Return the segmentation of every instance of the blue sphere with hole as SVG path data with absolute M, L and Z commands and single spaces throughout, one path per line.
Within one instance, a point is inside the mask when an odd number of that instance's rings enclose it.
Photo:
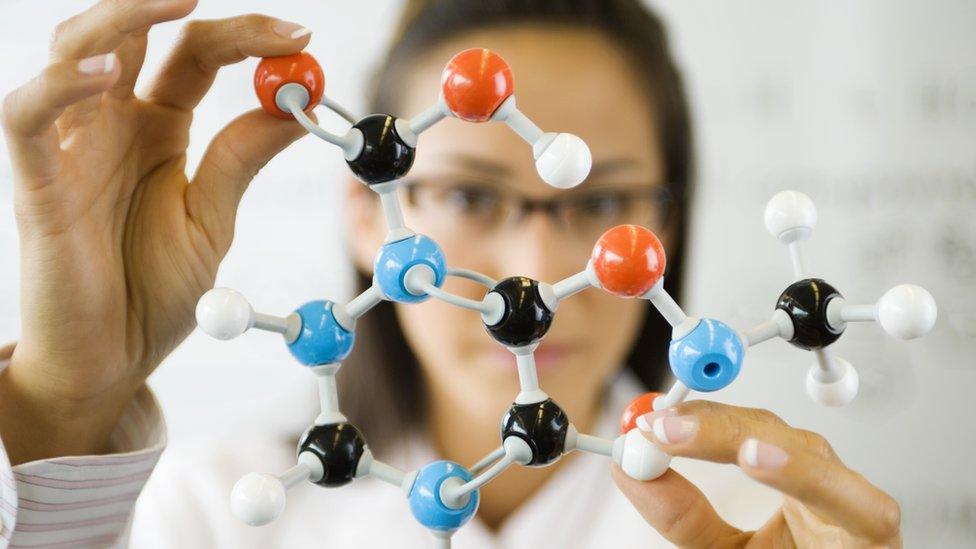
M 298 361 L 307 366 L 317 366 L 341 361 L 349 355 L 354 344 L 355 334 L 346 330 L 337 322 L 333 310 L 334 303 L 330 301 L 318 300 L 304 304 L 294 312 L 301 318 L 301 329 L 297 338 L 287 345 L 292 354 Z
M 736 378 L 740 371 L 745 349 L 741 339 L 734 329 L 721 321 L 706 318 L 701 320 L 693 330 L 681 338 L 671 341 L 669 349 L 669 360 L 672 371 L 679 380 L 693 390 L 701 392 L 711 392 L 724 388 Z
M 429 298 L 428 293 L 416 294 L 409 292 L 404 284 L 404 278 L 408 270 L 418 264 L 428 265 L 435 274 L 434 285 L 441 288 L 446 275 L 447 265 L 444 253 L 436 242 L 423 235 L 415 235 L 398 241 L 385 244 L 378 253 L 374 263 L 374 282 L 388 299 L 402 303 L 419 303 Z
M 469 493 L 467 500 L 462 507 L 455 509 L 444 504 L 441 498 L 442 484 L 449 479 L 456 478 L 451 485 L 460 486 L 473 478 L 469 471 L 455 462 L 444 460 L 429 463 L 419 471 L 408 495 L 410 508 L 416 520 L 428 529 L 440 532 L 453 532 L 465 524 L 475 515 L 479 502 L 479 491 L 475 490 Z

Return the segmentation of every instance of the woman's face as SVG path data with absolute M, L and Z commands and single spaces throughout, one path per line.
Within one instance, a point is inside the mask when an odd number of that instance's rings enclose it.
M 472 124 L 449 118 L 420 136 L 415 163 L 407 179 L 418 186 L 400 194 L 407 226 L 441 244 L 450 267 L 476 270 L 498 280 L 519 274 L 550 284 L 583 270 L 595 242 L 604 229 L 621 222 L 640 222 L 656 231 L 667 246 L 670 234 L 655 224 L 653 212 L 640 215 L 649 219 L 621 219 L 638 211 L 654 212 L 653 201 L 637 200 L 624 209 L 617 198 L 663 185 L 663 161 L 648 102 L 622 53 L 602 35 L 588 31 L 527 26 L 485 30 L 466 34 L 430 50 L 417 61 L 401 85 L 400 118 L 413 116 L 431 105 L 438 96 L 441 71 L 453 54 L 471 47 L 485 47 L 501 54 L 512 67 L 517 105 L 544 131 L 573 133 L 585 140 L 592 152 L 593 168 L 588 179 L 574 190 L 560 190 L 547 186 L 536 173 L 531 148 L 502 123 Z M 398 319 L 435 396 L 462 402 L 494 417 L 513 400 L 519 389 L 514 356 L 487 334 L 479 314 L 432 299 L 418 305 L 396 305 Z M 649 307 L 646 301 L 616 298 L 592 287 L 561 302 L 550 330 L 535 352 L 541 386 L 570 413 L 594 405 L 601 389 L 626 358 Z M 371 273 L 373 258 L 385 239 L 386 225 L 376 197 L 363 185 L 353 181 L 349 186 L 350 246 L 359 269 Z M 566 218 L 572 226 L 564 226 L 554 216 L 538 208 L 520 218 L 504 216 L 508 196 L 544 200 L 564 196 L 581 197 Z M 445 290 L 480 301 L 486 289 L 467 280 L 447 279 Z

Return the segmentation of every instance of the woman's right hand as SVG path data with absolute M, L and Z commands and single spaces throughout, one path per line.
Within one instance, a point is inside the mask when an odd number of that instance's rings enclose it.
M 13 464 L 47 457 L 103 452 L 119 415 L 155 368 L 192 329 L 195 302 L 214 282 L 218 265 L 231 244 L 237 207 L 250 180 L 270 158 L 306 132 L 298 125 L 252 110 L 233 121 L 213 139 L 192 179 L 184 173 L 192 112 L 211 86 L 219 67 L 251 57 L 298 53 L 309 43 L 308 31 L 299 25 L 257 15 L 187 23 L 173 51 L 141 98 L 132 90 L 142 67 L 150 26 L 184 17 L 194 9 L 196 0 L 103 0 L 58 26 L 51 41 L 51 63 L 38 76 L 7 96 L 3 105 L 3 124 L 15 179 L 15 213 L 20 237 L 22 333 L 8 368 L 0 375 L 0 433 Z

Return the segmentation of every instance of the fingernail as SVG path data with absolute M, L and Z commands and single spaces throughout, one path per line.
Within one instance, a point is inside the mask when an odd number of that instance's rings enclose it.
M 284 21 L 276 21 L 273 25 L 273 30 L 280 36 L 290 39 L 297 39 L 312 33 L 309 29 L 295 23 Z
M 98 75 L 110 73 L 114 69 L 116 61 L 116 55 L 113 53 L 108 53 L 87 58 L 78 62 L 77 66 L 77 70 L 82 73 L 88 75 Z
M 655 419 L 659 417 L 672 416 L 676 415 L 676 410 L 673 408 L 666 408 L 668 409 L 656 410 L 638 417 L 635 422 L 637 426 L 641 431 L 650 433 L 654 431 L 652 426 Z
M 690 440 L 694 435 L 697 430 L 698 422 L 696 418 L 692 417 L 682 417 L 659 417 L 654 420 L 652 426 L 654 436 L 660 441 L 666 444 L 675 444 L 684 442 Z
M 782 469 L 785 465 L 788 459 L 787 453 L 779 447 L 751 438 L 744 441 L 742 450 L 745 463 L 751 467 L 766 470 L 774 471 Z

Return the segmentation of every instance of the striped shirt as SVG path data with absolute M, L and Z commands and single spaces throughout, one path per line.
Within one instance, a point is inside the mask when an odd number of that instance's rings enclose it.
M 155 466 L 166 443 L 165 424 L 155 399 L 148 389 L 143 389 L 128 406 L 110 437 L 110 455 L 64 457 L 34 461 L 11 467 L 1 439 L 0 442 L 0 549 L 27 548 L 127 547 L 129 529 L 136 500 Z M 0 372 L 9 364 L 9 357 L 0 357 Z

